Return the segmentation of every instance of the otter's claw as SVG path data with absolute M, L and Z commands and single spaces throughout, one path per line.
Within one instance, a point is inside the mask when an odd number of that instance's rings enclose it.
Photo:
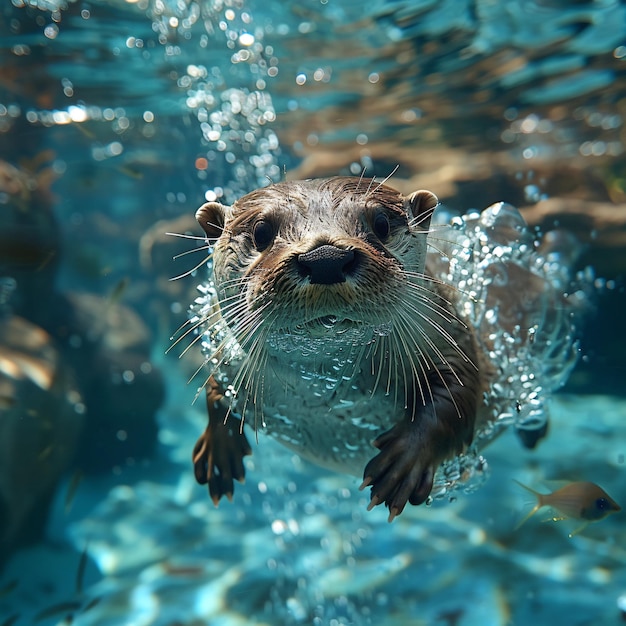
M 435 472 L 439 464 L 437 460 L 432 458 L 422 440 L 418 429 L 410 421 L 404 421 L 383 434 L 372 443 L 381 451 L 365 466 L 364 479 L 360 489 L 371 486 L 371 499 L 368 510 L 384 502 L 390 511 L 389 518 L 390 522 L 401 513 L 408 502 L 414 505 L 419 505 L 427 499 L 432 489 Z
M 432 401 L 422 406 L 409 397 L 408 406 L 414 408 L 406 413 L 404 419 L 376 439 L 373 444 L 381 451 L 365 466 L 362 488 L 371 485 L 372 505 L 384 502 L 390 511 L 389 521 L 402 512 L 407 503 L 418 505 L 426 501 L 432 490 L 436 471 L 444 460 L 462 452 L 465 446 L 471 443 L 478 399 L 477 390 L 479 386 L 477 371 L 470 361 L 464 365 L 464 372 L 458 366 L 454 371 L 441 368 L 432 374 L 427 382 Z M 459 371 L 468 384 L 460 384 Z
M 245 476 L 245 470 L 243 462 L 243 457 L 251 454 L 251 448 L 241 428 L 241 421 L 231 414 L 227 415 L 227 408 L 220 403 L 222 395 L 216 382 L 211 378 L 207 386 L 207 404 L 209 416 L 209 423 L 205 431 L 198 440 L 194 448 L 192 456 L 195 478 L 201 484 L 208 484 L 209 492 L 212 500 L 217 505 L 222 496 L 232 499 L 234 488 L 233 479 L 243 483 Z

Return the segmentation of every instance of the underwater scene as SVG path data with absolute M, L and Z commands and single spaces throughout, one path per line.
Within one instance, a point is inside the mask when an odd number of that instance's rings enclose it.
M 226 626 L 253 625 L 515 626 L 560 624 L 616 626 L 626 621 L 626 200 L 626 2 L 615 0 L 89 0 L 3 0 L 0 4 L 0 626 Z

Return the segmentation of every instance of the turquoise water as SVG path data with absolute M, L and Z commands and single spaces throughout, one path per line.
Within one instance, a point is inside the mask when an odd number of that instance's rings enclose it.
M 253 624 L 619 624 L 626 612 L 626 560 L 623 510 L 571 537 L 575 521 L 545 522 L 543 512 L 515 529 L 530 507 L 529 497 L 513 480 L 547 491 L 559 481 L 593 480 L 624 506 L 626 427 L 622 322 L 626 185 L 624 138 L 626 7 L 622 2 L 352 1 L 293 2 L 193 1 L 82 2 L 13 0 L 0 7 L 0 319 L 3 323 L 0 346 L 0 624 L 158 625 Z M 194 402 L 202 356 L 189 338 L 167 351 L 195 296 L 203 269 L 177 280 L 205 258 L 205 250 L 177 256 L 204 243 L 164 234 L 202 235 L 192 215 L 205 198 L 229 202 L 270 180 L 339 174 L 387 176 L 398 166 L 389 183 L 404 191 L 431 188 L 451 214 L 480 210 L 499 200 L 516 205 L 534 228 L 564 227 L 574 235 L 571 258 L 596 294 L 580 335 L 579 361 L 564 389 L 551 400 L 549 433 L 535 450 L 525 450 L 511 428 L 485 449 L 489 478 L 475 491 L 406 511 L 390 525 L 385 510 L 367 512 L 368 494 L 358 491 L 359 480 L 318 469 L 261 435 L 247 464 L 247 482 L 216 509 L 192 475 L 191 450 L 206 421 L 203 402 Z

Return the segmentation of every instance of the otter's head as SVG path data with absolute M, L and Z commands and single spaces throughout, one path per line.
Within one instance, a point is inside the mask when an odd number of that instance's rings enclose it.
M 337 347 L 340 336 L 350 337 L 352 332 L 381 334 L 398 321 L 398 316 L 411 310 L 422 286 L 426 255 L 426 239 L 432 212 L 438 202 L 435 195 L 427 191 L 418 191 L 406 197 L 390 187 L 363 178 L 338 177 L 326 179 L 278 183 L 246 195 L 230 206 L 208 201 L 195 215 L 210 241 L 215 240 L 213 259 L 214 282 L 222 316 L 244 349 L 260 342 L 277 346 L 277 338 L 286 337 L 306 343 L 316 339 Z

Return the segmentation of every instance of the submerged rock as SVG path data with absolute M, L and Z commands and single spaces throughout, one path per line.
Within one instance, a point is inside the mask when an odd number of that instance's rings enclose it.
M 59 351 L 57 344 L 46 332 L 20 317 L 0 318 L 0 563 L 20 542 L 31 541 L 42 532 L 47 516 L 47 510 L 59 479 L 72 462 L 84 423 L 85 406 L 75 383 L 73 373 Z

